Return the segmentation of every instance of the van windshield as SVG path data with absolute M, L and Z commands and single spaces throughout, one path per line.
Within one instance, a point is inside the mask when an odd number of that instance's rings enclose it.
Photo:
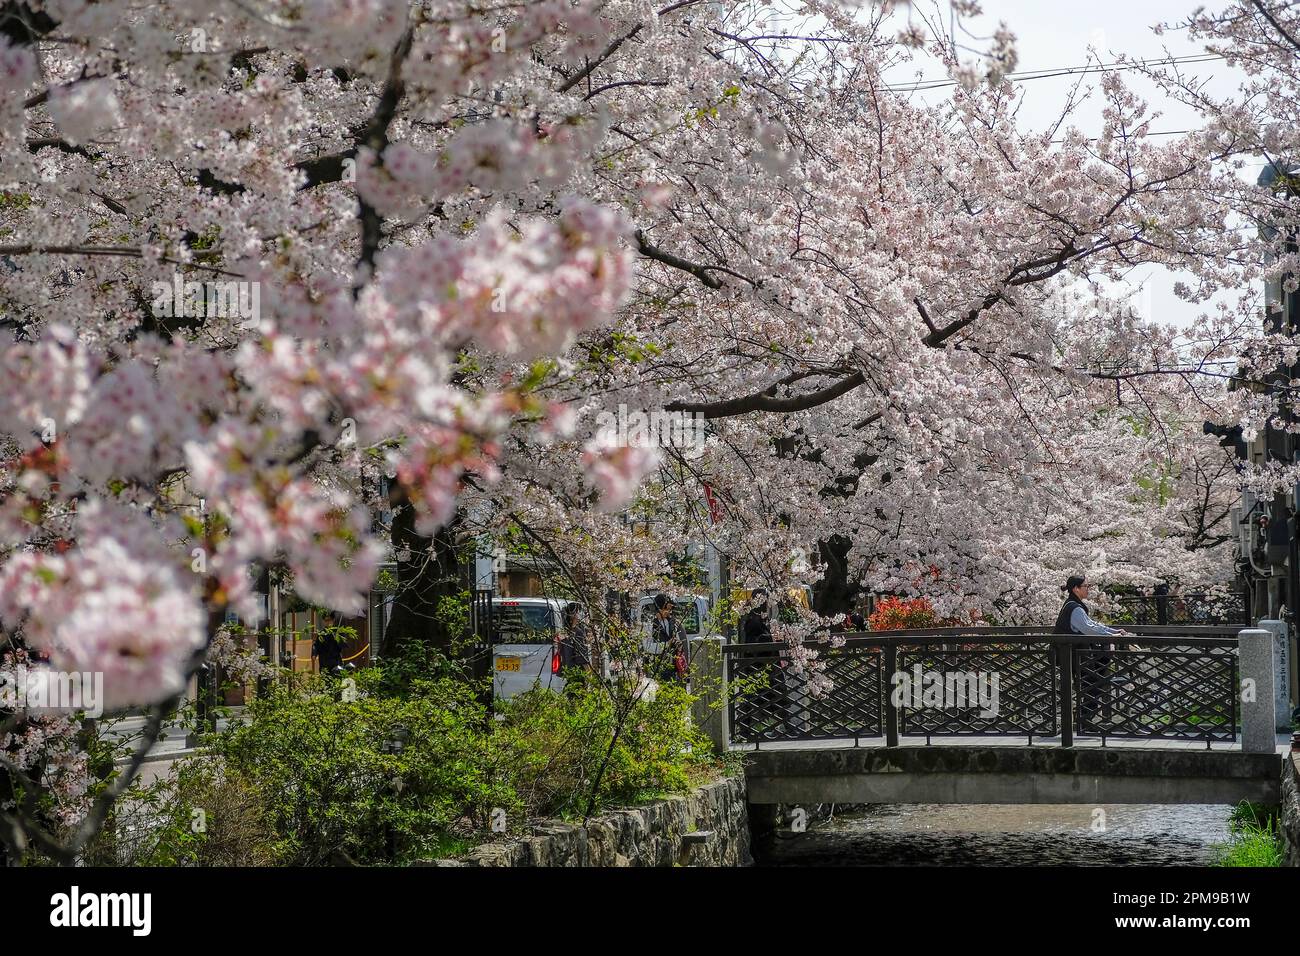
M 700 631 L 700 621 L 697 603 L 693 600 L 683 599 L 679 602 L 675 602 L 673 615 L 687 635 L 698 635 Z M 642 605 L 642 620 L 650 620 L 654 618 L 655 612 L 653 602 L 648 602 Z
M 493 630 L 498 643 L 539 643 L 550 642 L 555 634 L 550 605 L 503 602 L 492 606 Z

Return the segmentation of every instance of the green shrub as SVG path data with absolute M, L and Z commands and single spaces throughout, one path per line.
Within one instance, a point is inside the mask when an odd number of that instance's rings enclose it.
M 96 865 L 158 866 L 263 866 L 276 864 L 281 853 L 279 838 L 271 822 L 268 797 L 246 778 L 228 768 L 218 756 L 192 756 L 172 764 L 168 776 L 149 785 L 138 785 L 129 790 L 115 807 L 108 824 L 88 848 L 86 862 Z
M 661 794 L 686 790 L 714 766 L 709 741 L 689 717 L 693 697 L 683 688 L 670 684 L 661 686 L 652 699 L 636 698 L 629 688 L 607 685 L 575 673 L 561 695 L 539 689 L 520 695 L 501 708 L 506 720 L 496 733 L 520 797 L 531 814 L 583 816 L 593 807 L 640 802 Z
M 628 685 L 605 684 L 575 670 L 562 694 L 536 688 L 499 707 L 498 720 L 489 713 L 481 689 L 427 647 L 412 647 L 399 658 L 349 676 L 353 681 L 310 675 L 276 686 L 248 706 L 244 722 L 209 737 L 207 755 L 178 762 L 167 779 L 134 789 L 118 806 L 112 827 L 98 840 L 86 862 L 146 865 L 294 865 L 404 863 L 462 852 L 501 829 L 521 833 L 534 818 L 558 815 L 580 817 L 607 805 L 634 803 L 685 790 L 717 774 L 709 742 L 689 717 L 693 699 L 681 686 L 662 686 L 651 700 L 636 696 Z
M 315 680 L 303 691 L 278 690 L 251 705 L 251 722 L 225 732 L 214 744 L 215 751 L 272 797 L 271 816 L 282 843 L 283 862 L 294 864 L 403 862 L 444 852 L 454 827 L 486 827 L 494 807 L 512 811 L 517 801 L 492 753 L 485 710 L 467 685 L 448 679 L 412 682 L 408 698 L 389 697 L 362 688 L 354 701 L 340 700 L 340 683 Z
M 468 681 L 464 671 L 449 660 L 432 642 L 406 641 L 400 645 L 392 656 L 386 657 L 376 666 L 356 671 L 350 674 L 364 691 L 385 696 L 406 696 L 418 682 L 445 679 L 456 679 L 463 683 Z M 490 694 L 490 685 L 479 688 L 486 700 Z

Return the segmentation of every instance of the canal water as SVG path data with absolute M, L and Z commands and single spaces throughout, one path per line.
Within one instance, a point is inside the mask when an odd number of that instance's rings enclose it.
M 1094 866 L 1188 866 L 1213 864 L 1216 845 L 1228 842 L 1229 806 L 1106 806 L 1002 805 L 980 806 L 905 805 L 873 807 L 861 812 L 839 813 L 801 833 L 790 833 L 788 822 L 771 836 L 755 841 L 754 856 L 759 866 L 1013 866 L 1036 865 Z

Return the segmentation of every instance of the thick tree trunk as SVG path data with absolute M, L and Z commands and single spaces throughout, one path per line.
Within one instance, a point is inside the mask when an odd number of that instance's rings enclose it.
M 458 597 L 465 588 L 463 567 L 456 541 L 462 521 L 459 512 L 430 538 L 416 532 L 414 510 L 406 500 L 395 503 L 391 539 L 397 555 L 397 590 L 381 653 L 383 657 L 393 656 L 401 646 L 414 641 L 423 641 L 451 656 L 454 642 L 461 636 L 450 627 L 439 607 L 445 599 Z
M 813 587 L 813 610 L 822 615 L 842 615 L 850 612 L 860 596 L 861 589 L 858 583 L 848 579 L 848 566 L 846 558 L 852 543 L 848 536 L 836 535 L 818 542 L 821 560 L 827 566 L 824 575 Z

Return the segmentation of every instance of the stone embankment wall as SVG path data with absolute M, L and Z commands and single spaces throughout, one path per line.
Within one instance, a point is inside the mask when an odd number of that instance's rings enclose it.
M 1300 757 L 1293 749 L 1283 761 L 1281 788 L 1281 823 L 1284 840 L 1284 865 L 1295 867 L 1300 866 Z
M 612 811 L 590 819 L 586 825 L 553 822 L 535 826 L 530 837 L 482 845 L 456 861 L 438 861 L 437 865 L 505 867 L 572 866 L 612 867 L 745 866 L 752 863 L 744 776 L 736 776 L 705 785 L 686 795 L 672 797 L 643 806 Z

